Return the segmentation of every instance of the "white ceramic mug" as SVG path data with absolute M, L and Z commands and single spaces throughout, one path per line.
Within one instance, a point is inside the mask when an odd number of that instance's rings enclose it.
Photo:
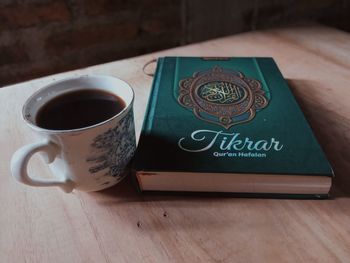
M 97 191 L 114 185 L 124 178 L 126 174 L 125 170 L 135 151 L 136 146 L 133 113 L 133 106 L 134 94 L 132 89 L 126 82 L 110 76 L 88 75 L 59 81 L 44 87 L 29 98 L 24 105 L 22 111 L 22 117 L 31 128 L 39 134 L 41 140 L 23 147 L 16 151 L 11 160 L 11 173 L 19 181 L 27 185 L 40 187 L 57 186 L 68 193 L 75 189 L 83 191 Z M 36 123 L 36 117 L 41 107 L 50 100 L 65 93 L 88 89 L 93 89 L 107 92 L 117 95 L 125 101 L 125 108 L 118 114 L 107 120 L 88 127 L 70 130 L 50 130 L 39 127 Z M 57 179 L 53 180 L 41 179 L 29 176 L 27 172 L 27 165 L 32 155 L 41 151 L 53 174 Z

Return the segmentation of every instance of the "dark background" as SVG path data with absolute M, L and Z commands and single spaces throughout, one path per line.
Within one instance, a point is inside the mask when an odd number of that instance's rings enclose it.
M 265 0 L 218 0 L 214 1 L 196 0 L 80 0 L 0 0 L 0 86 L 55 73 L 143 54 L 176 46 L 241 32 L 300 23 L 315 22 L 339 28 L 350 32 L 350 0 L 344 0 Z

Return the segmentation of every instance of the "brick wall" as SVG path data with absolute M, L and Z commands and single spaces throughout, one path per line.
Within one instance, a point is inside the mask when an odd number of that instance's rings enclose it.
M 181 8 L 179 1 L 163 0 L 133 0 L 129 1 L 117 0 L 53 0 L 49 1 L 37 0 L 14 1 L 0 0 L 0 86 L 9 83 L 13 83 L 45 75 L 137 55 L 160 49 L 179 45 L 182 37 L 181 22 L 180 16 Z
M 12 0 L 0 0 L 0 86 L 41 76 L 142 54 L 179 45 L 249 30 L 263 28 L 303 20 L 313 20 L 339 27 L 346 30 L 350 30 L 350 23 L 348 16 L 350 9 L 349 0 L 310 0 L 306 1 L 288 0 L 248 0 L 244 1 L 234 0 L 219 0 L 215 1 L 193 0 Z

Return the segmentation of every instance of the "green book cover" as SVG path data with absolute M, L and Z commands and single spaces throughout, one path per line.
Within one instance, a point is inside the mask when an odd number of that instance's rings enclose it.
M 162 171 L 204 173 L 223 173 L 333 176 L 332 169 L 280 71 L 272 58 L 246 58 L 242 57 L 224 58 L 175 57 L 159 58 L 134 164 L 135 171 Z

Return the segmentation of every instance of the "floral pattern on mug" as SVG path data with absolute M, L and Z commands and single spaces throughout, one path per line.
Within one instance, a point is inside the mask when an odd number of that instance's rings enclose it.
M 96 178 L 102 185 L 106 185 L 116 181 L 120 181 L 126 175 L 125 170 L 135 152 L 136 146 L 136 141 L 134 131 L 133 111 L 131 109 L 117 126 L 95 137 L 91 145 L 92 149 L 91 155 L 85 160 L 93 165 L 89 169 L 89 173 L 96 174 L 102 171 L 106 171 L 103 174 Z

